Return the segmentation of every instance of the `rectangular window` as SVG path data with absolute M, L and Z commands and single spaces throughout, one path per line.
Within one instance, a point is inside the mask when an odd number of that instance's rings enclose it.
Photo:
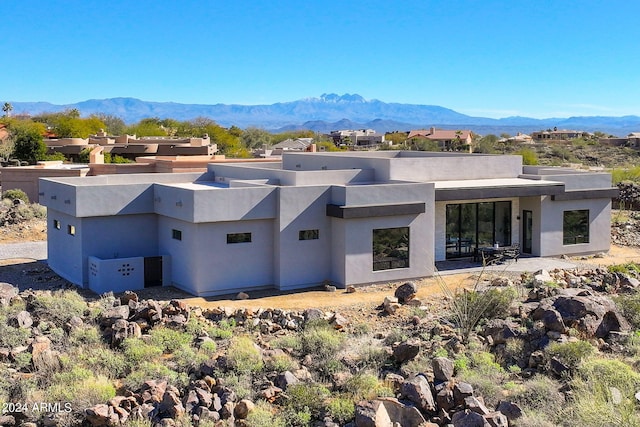
M 399 228 L 373 229 L 373 270 L 375 271 L 409 267 L 409 227 L 401 227 Z
M 252 236 L 251 238 L 251 233 L 229 233 L 231 234 L 227 234 L 227 244 L 240 243 L 246 243 L 251 242 Z
M 76 232 L 75 226 L 71 225 L 68 225 L 68 234 L 74 236 L 75 236 Z
M 314 240 L 319 239 L 319 230 L 317 229 L 314 229 L 310 230 L 300 230 L 299 233 L 299 240 Z
M 61 224 L 59 220 L 54 219 L 53 222 L 54 228 L 60 230 L 61 228 Z
M 173 229 L 172 230 L 172 238 L 176 240 L 182 240 L 182 234 L 181 230 Z
M 563 245 L 569 245 L 583 243 L 589 243 L 589 210 L 575 210 L 571 211 L 564 211 L 563 224 Z

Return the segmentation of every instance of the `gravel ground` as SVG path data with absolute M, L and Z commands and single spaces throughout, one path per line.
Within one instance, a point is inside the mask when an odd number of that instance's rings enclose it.
M 47 260 L 47 241 L 40 241 L 38 242 L 28 242 L 14 243 L 0 244 L 0 260 L 19 259 Z

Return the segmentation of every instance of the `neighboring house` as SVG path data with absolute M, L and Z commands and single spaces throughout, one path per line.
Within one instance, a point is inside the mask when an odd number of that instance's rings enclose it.
M 543 131 L 533 132 L 531 136 L 534 141 L 537 142 L 548 140 L 568 140 L 578 138 L 586 137 L 590 137 L 592 135 L 588 132 L 572 130 L 559 130 L 555 129 L 553 130 L 549 130 Z
M 532 143 L 533 141 L 532 137 L 526 134 L 523 134 L 519 132 L 516 135 L 508 138 L 501 138 L 498 142 L 524 143 L 525 144 Z
M 374 130 L 370 129 L 362 129 L 360 130 L 343 130 L 331 131 L 329 136 L 332 138 L 334 143 L 339 146 L 341 145 L 364 146 L 374 146 L 379 145 L 385 142 L 385 137 L 384 133 L 378 133 Z
M 421 139 L 437 142 L 440 147 L 446 151 L 458 151 L 464 147 L 468 147 L 471 152 L 473 140 L 473 132 L 470 130 L 444 130 L 431 127 L 430 129 L 412 130 L 409 133 L 407 137 L 407 142 L 414 142 Z
M 104 152 L 120 156 L 127 159 L 133 160 L 141 156 L 156 156 L 201 155 L 211 156 L 217 152 L 217 145 L 211 143 L 208 136 L 193 138 L 145 137 L 137 139 L 135 135 L 107 136 L 103 131 L 88 138 L 70 138 L 48 139 L 44 140 L 50 154 L 61 153 L 75 160 L 83 150 L 97 146 L 104 146 Z
M 118 175 L 77 178 L 52 178 L 40 180 L 41 201 L 48 209 L 48 263 L 53 270 L 72 282 L 100 293 L 160 285 L 173 285 L 195 295 L 208 296 L 261 288 L 289 290 L 313 286 L 328 280 L 342 287 L 349 285 L 403 280 L 434 275 L 434 261 L 472 256 L 476 249 L 490 246 L 519 244 L 523 252 L 538 256 L 597 253 L 609 250 L 611 198 L 618 193 L 611 185 L 611 175 L 540 166 L 522 166 L 522 156 L 394 151 L 368 152 L 314 153 L 283 153 L 282 162 L 262 163 L 209 164 L 206 173 Z
M 617 137 L 599 138 L 598 143 L 603 145 L 616 146 L 624 146 L 636 148 L 640 148 L 640 132 L 633 132 L 624 137 L 619 138 Z
M 293 139 L 289 138 L 276 144 L 271 147 L 273 149 L 280 149 L 284 151 L 290 151 L 288 150 L 297 151 L 308 151 L 310 146 L 313 142 L 313 138 L 299 138 Z

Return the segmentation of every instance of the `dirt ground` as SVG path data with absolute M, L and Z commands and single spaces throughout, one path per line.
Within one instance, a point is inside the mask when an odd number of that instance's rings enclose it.
M 42 241 L 47 239 L 47 224 L 46 219 L 38 219 L 19 224 L 4 225 L 0 227 L 0 243 L 14 243 L 21 242 Z

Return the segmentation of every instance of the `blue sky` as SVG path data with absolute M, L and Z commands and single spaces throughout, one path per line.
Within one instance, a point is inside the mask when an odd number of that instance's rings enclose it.
M 353 93 L 381 101 L 444 106 L 469 115 L 500 118 L 517 115 L 541 118 L 593 115 L 640 115 L 640 25 L 640 2 L 629 0 L 443 0 L 439 1 L 239 0 L 104 0 L 7 0 L 0 2 L 3 32 L 0 101 L 44 101 L 60 104 L 115 97 L 133 97 L 149 101 L 213 104 L 268 104 L 319 96 L 324 93 Z

